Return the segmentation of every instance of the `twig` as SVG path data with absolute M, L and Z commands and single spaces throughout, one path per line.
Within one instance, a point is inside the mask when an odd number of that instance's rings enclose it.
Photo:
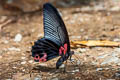
M 10 19 L 4 22 L 5 23 L 0 24 L 0 31 L 4 28 L 2 27 L 6 27 L 5 26 L 13 21 L 14 20 Z

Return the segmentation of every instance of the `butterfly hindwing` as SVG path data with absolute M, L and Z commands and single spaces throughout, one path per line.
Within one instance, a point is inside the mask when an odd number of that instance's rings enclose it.
M 53 42 L 44 38 L 41 39 L 36 41 L 34 46 L 32 46 L 32 54 L 33 58 L 35 55 L 36 54 L 40 53 L 39 54 L 43 53 L 47 53 L 47 60 L 49 60 L 55 57 L 57 57 L 59 52 L 58 49 L 59 46 L 57 45 Z

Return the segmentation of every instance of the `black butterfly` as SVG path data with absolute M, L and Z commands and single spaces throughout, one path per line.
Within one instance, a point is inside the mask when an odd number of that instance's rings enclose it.
M 60 15 L 56 8 L 49 3 L 45 3 L 47 4 L 44 4 L 43 8 L 44 24 L 44 37 L 35 42 L 34 46 L 32 46 L 32 56 L 33 56 L 35 61 L 40 62 L 42 61 L 43 62 L 50 60 L 56 57 L 61 56 L 58 60 L 56 64 L 56 68 L 58 69 L 62 63 L 68 59 L 70 57 L 71 59 L 71 57 L 73 53 L 73 52 L 70 51 L 70 46 L 68 34 L 64 23 L 61 17 L 60 16 Z

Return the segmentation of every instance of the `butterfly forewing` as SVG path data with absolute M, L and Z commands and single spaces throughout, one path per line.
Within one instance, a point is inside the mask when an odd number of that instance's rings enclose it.
M 57 45 L 62 46 L 66 43 L 67 43 L 68 47 L 69 50 L 68 51 L 70 50 L 68 34 L 64 23 L 62 19 L 59 14 L 59 12 L 55 9 L 57 8 L 54 8 L 51 4 L 47 3 L 46 3 L 43 8 L 43 12 L 44 18 L 43 17 L 44 21 L 44 37 L 55 42 Z

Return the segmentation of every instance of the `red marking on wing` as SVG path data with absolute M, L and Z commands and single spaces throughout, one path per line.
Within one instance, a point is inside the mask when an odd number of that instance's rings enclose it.
M 47 61 L 46 56 L 47 58 L 47 54 L 45 52 L 44 55 L 41 59 L 40 57 L 40 62 L 44 62 Z
M 59 50 L 59 55 L 62 55 L 63 52 L 65 56 L 66 52 L 67 52 L 67 44 L 68 43 L 64 44 L 64 48 L 62 45 Z
M 39 62 L 44 62 L 47 61 L 46 57 L 47 58 L 47 54 L 46 53 L 44 53 L 43 57 L 40 58 L 40 56 L 38 54 L 37 55 L 35 55 L 34 60 L 39 60 Z M 37 57 L 36 57 L 37 56 Z

